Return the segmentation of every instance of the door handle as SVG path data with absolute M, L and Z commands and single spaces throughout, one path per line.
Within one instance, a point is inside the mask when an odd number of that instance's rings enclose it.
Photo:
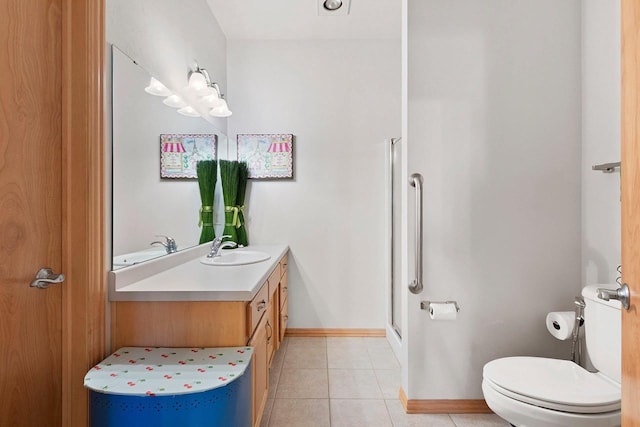
M 625 310 L 629 310 L 630 306 L 630 293 L 628 285 L 625 283 L 619 288 L 614 290 L 610 289 L 602 288 L 598 288 L 597 293 L 598 298 L 606 301 L 613 300 L 618 300 L 625 309 Z
M 65 278 L 64 274 L 55 274 L 51 268 L 41 268 L 37 273 L 34 280 L 31 282 L 30 287 L 35 287 L 41 289 L 46 289 L 52 285 L 58 283 L 64 282 Z

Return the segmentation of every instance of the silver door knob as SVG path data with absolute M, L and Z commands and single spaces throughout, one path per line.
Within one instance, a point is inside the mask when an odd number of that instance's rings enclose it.
M 61 283 L 65 280 L 65 276 L 62 274 L 55 274 L 51 268 L 43 268 L 38 271 L 35 277 L 35 279 L 31 282 L 30 287 L 35 287 L 41 289 L 45 289 L 56 283 Z
M 598 288 L 597 293 L 598 298 L 606 301 L 613 300 L 618 300 L 627 311 L 630 307 L 630 293 L 628 285 L 625 283 L 619 288 L 614 290 L 610 289 L 602 288 Z

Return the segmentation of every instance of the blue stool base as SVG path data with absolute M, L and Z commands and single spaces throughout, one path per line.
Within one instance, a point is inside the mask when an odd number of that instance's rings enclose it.
M 90 390 L 90 427 L 138 427 L 143 426 L 166 427 L 218 427 L 251 427 L 251 410 L 252 406 L 251 379 L 251 366 L 249 365 L 245 374 L 226 386 L 204 392 L 167 396 L 132 396 L 100 393 Z

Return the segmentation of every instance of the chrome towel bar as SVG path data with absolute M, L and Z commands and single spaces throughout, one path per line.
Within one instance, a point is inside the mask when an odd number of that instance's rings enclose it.
M 423 227 L 422 223 L 423 209 L 423 179 L 422 175 L 418 173 L 413 173 L 410 178 L 410 185 L 416 188 L 416 207 L 415 230 L 415 278 L 409 286 L 409 290 L 414 294 L 418 294 L 422 292 L 423 288 L 422 250 L 423 246 Z

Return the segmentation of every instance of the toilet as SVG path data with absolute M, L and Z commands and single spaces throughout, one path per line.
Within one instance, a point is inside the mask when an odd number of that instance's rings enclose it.
M 621 425 L 621 311 L 621 304 L 617 301 L 604 301 L 597 298 L 597 289 L 604 286 L 589 285 L 581 291 L 585 301 L 585 324 L 586 345 L 590 359 L 598 372 L 592 373 L 571 361 L 536 357 L 507 357 L 491 361 L 484 366 L 482 388 L 487 405 L 499 416 L 513 425 L 519 427 L 616 427 Z

